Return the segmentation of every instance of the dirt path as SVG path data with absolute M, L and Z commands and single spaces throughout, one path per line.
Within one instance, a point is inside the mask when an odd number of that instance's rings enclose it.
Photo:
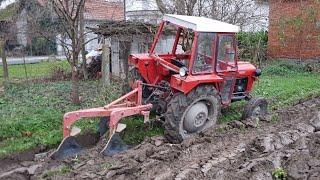
M 268 121 L 262 121 L 257 124 L 249 121 L 244 124 L 238 121 L 232 122 L 225 126 L 210 130 L 192 139 L 177 145 L 164 143 L 162 137 L 147 138 L 142 144 L 124 153 L 111 157 L 102 157 L 98 151 L 102 149 L 103 143 L 96 147 L 87 151 L 75 158 L 59 162 L 46 159 L 28 162 L 16 163 L 6 167 L 0 166 L 0 179 L 16 178 L 35 179 L 41 178 L 58 179 L 74 178 L 79 179 L 85 178 L 92 179 L 158 179 L 272 179 L 272 172 L 277 168 L 283 168 L 287 174 L 287 179 L 320 179 L 320 96 L 287 109 L 276 111 L 278 115 Z

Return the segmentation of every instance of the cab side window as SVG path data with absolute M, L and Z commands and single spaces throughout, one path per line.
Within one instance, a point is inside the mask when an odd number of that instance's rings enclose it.
M 226 70 L 228 65 L 234 65 L 236 55 L 235 57 L 235 53 L 236 51 L 235 46 L 235 42 L 233 36 L 229 35 L 223 35 L 219 37 L 218 49 L 217 64 L 217 70 Z

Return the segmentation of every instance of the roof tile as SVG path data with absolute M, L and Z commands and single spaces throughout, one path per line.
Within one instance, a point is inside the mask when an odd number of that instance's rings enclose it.
M 104 0 L 86 0 L 85 9 L 85 13 L 84 15 L 85 19 L 94 20 L 116 20 L 114 21 L 124 20 L 124 5 L 122 1 L 116 2 L 112 2 Z

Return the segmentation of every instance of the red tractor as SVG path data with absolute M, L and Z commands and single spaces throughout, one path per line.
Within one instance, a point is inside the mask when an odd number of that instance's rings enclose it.
M 81 118 L 88 117 L 102 117 L 99 126 L 99 132 L 101 136 L 109 130 L 109 140 L 102 153 L 106 155 L 111 155 L 128 148 L 120 139 L 119 132 L 125 129 L 125 125 L 119 123 L 122 118 L 134 115 L 141 115 L 145 117 L 145 122 L 149 121 L 149 114 L 152 109 L 163 119 L 166 139 L 173 143 L 178 143 L 200 132 L 212 127 L 216 124 L 221 108 L 228 107 L 233 102 L 243 100 L 249 100 L 242 118 L 259 117 L 267 114 L 267 101 L 262 98 L 252 98 L 250 94 L 253 88 L 253 84 L 261 74 L 261 70 L 248 62 L 238 61 L 236 33 L 240 30 L 238 26 L 233 25 L 202 17 L 174 15 L 165 15 L 161 23 L 152 46 L 148 54 L 137 54 L 129 56 L 129 61 L 132 66 L 130 73 L 132 91 L 105 107 L 70 112 L 65 114 L 63 126 L 64 139 L 56 152 L 51 155 L 55 158 L 65 157 L 83 150 L 74 136 L 81 131 L 77 128 L 72 128 L 72 124 Z M 172 41 L 164 46 L 171 47 L 169 52 L 160 53 L 161 49 L 165 49 L 161 40 L 161 34 L 174 31 L 176 35 Z

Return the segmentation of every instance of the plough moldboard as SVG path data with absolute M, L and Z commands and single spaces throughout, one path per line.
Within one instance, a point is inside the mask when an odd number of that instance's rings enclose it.
M 126 125 L 120 123 L 121 119 L 131 116 L 136 115 L 140 115 L 144 116 L 144 122 L 148 122 L 149 120 L 150 109 L 152 108 L 152 104 L 142 105 L 142 81 L 136 81 L 133 85 L 133 90 L 127 94 L 123 96 L 109 104 L 103 107 L 88 109 L 81 110 L 72 112 L 69 112 L 64 115 L 63 126 L 63 140 L 56 151 L 51 154 L 51 158 L 56 159 L 62 159 L 76 154 L 82 151 L 83 147 L 77 141 L 76 137 L 81 131 L 80 129 L 72 125 L 77 121 L 83 118 L 97 117 L 101 117 L 101 121 L 99 122 L 98 127 L 99 136 L 102 137 L 105 133 L 109 131 L 108 140 L 106 146 L 102 149 L 101 153 L 104 155 L 110 156 L 121 151 L 128 149 L 128 145 L 124 144 L 119 135 L 119 133 L 125 129 Z

